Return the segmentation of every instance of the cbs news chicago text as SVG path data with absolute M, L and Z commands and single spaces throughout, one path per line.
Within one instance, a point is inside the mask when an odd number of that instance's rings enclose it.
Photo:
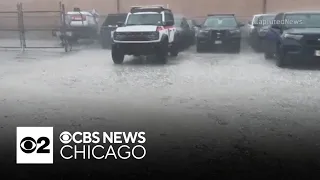
M 147 152 L 143 145 L 146 141 L 145 132 L 74 132 L 72 133 L 65 131 L 60 133 L 59 140 L 62 145 L 59 151 L 60 156 L 65 160 L 75 160 L 79 159 L 86 160 L 94 159 L 101 160 L 105 160 L 109 158 L 125 160 L 130 159 L 134 159 L 138 160 L 142 159 L 146 156 Z M 17 127 L 17 142 L 16 146 L 17 152 L 17 164 L 53 164 L 53 145 L 54 141 L 53 132 L 53 127 Z
M 120 158 L 124 160 L 130 158 L 139 159 L 143 159 L 146 154 L 146 149 L 141 145 L 135 145 L 131 148 L 128 144 L 133 144 L 137 143 L 142 144 L 146 142 L 145 133 L 143 132 L 127 132 L 108 132 L 110 133 L 103 132 L 102 134 L 98 132 L 76 132 L 72 134 L 68 132 L 62 132 L 60 136 L 60 141 L 65 145 L 61 148 L 60 153 L 61 157 L 65 159 L 78 159 L 78 154 L 82 155 L 82 159 L 92 159 L 90 158 L 99 159 L 106 159 L 110 156 L 112 156 L 116 159 Z M 102 146 L 105 144 L 120 144 L 120 145 L 117 149 L 112 145 L 108 145 L 108 147 Z M 96 153 L 98 149 L 102 150 L 105 153 Z M 75 143 L 75 145 L 68 145 L 71 141 Z M 142 153 L 137 154 L 136 151 L 142 151 Z M 71 153 L 67 153 L 67 148 L 70 152 L 71 149 Z M 94 144 L 93 146 L 89 144 Z

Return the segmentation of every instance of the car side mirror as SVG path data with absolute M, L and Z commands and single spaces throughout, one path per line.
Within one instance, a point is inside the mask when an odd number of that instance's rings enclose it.
M 174 21 L 167 21 L 163 24 L 166 26 L 173 26 L 174 25 Z
M 249 19 L 248 24 L 250 24 L 251 26 L 252 22 L 251 19 L 250 21 Z
M 117 24 L 118 28 L 119 27 L 123 26 L 124 23 L 120 21 L 118 21 Z
M 243 27 L 244 25 L 244 24 L 240 22 L 241 23 L 238 23 L 239 28 L 240 27 Z

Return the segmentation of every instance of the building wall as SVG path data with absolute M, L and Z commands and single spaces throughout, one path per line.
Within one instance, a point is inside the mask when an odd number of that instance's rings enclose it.
M 234 13 L 241 19 L 247 20 L 254 14 L 263 12 L 263 0 L 190 0 L 120 0 L 120 10 L 123 12 L 127 12 L 132 5 L 142 5 L 159 4 L 164 5 L 168 4 L 171 9 L 176 13 L 185 15 L 189 17 L 200 18 L 205 16 L 210 13 Z M 67 10 L 71 10 L 76 6 L 86 10 L 95 9 L 102 15 L 110 13 L 115 13 L 117 10 L 117 0 L 61 0 L 66 6 Z M 320 0 L 267 0 L 267 12 L 275 12 L 285 10 L 293 10 L 320 9 Z M 9 1 L 0 1 L 0 11 L 16 10 L 16 2 L 22 2 L 25 10 L 59 10 L 59 0 L 11 0 Z M 48 24 L 53 25 L 60 22 L 57 14 L 27 14 L 28 18 L 26 24 L 30 23 L 33 24 Z M 8 23 L 7 15 L 3 14 L 0 14 L 0 27 Z

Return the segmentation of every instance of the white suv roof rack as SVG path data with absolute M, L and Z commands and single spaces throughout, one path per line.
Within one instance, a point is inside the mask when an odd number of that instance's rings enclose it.
M 166 6 L 162 5 L 149 5 L 145 6 L 131 6 L 131 10 L 133 8 L 142 8 L 140 9 L 147 8 L 166 8 Z
M 147 6 L 132 6 L 130 12 L 131 13 L 146 12 L 155 12 L 159 13 L 163 11 L 170 11 L 171 13 L 171 10 L 167 8 L 166 8 L 162 5 L 151 5 Z

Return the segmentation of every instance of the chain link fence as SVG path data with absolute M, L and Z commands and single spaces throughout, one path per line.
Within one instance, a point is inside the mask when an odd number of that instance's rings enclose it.
M 17 3 L 17 10 L 5 11 L 0 11 L 0 48 L 20 48 L 23 50 L 27 48 L 66 48 L 61 45 L 57 38 L 53 37 L 52 32 L 58 30 L 64 33 L 65 31 L 65 24 L 62 19 L 64 19 L 65 15 L 65 6 L 61 3 L 57 4 L 57 8 L 53 10 L 23 10 L 23 3 Z
M 19 18 L 18 9 L 10 9 L 12 10 L 4 11 L 0 12 L 0 38 L 1 40 L 0 47 L 19 47 L 21 42 L 20 43 L 19 22 Z M 9 41 L 9 39 L 14 39 L 13 41 Z
M 41 10 L 43 11 L 35 10 L 23 10 L 22 3 L 20 9 L 18 4 L 15 10 L 15 7 L 7 11 L 0 11 L 0 48 L 11 47 L 22 48 L 22 46 L 25 48 L 41 47 L 45 48 L 46 47 L 56 48 L 51 44 L 59 42 L 60 43 L 56 37 L 53 37 L 52 32 L 60 29 L 63 23 L 61 22 L 62 16 L 65 12 L 61 8 L 62 4 L 61 3 L 53 10 Z M 245 24 L 253 17 L 247 16 L 237 16 L 237 20 Z M 198 23 L 202 23 L 205 19 L 207 15 L 193 17 L 187 16 L 187 18 L 196 20 Z M 99 25 L 101 26 L 107 17 L 107 14 L 102 14 L 99 18 Z M 247 32 L 247 26 L 243 26 L 243 36 L 246 37 L 248 33 Z

